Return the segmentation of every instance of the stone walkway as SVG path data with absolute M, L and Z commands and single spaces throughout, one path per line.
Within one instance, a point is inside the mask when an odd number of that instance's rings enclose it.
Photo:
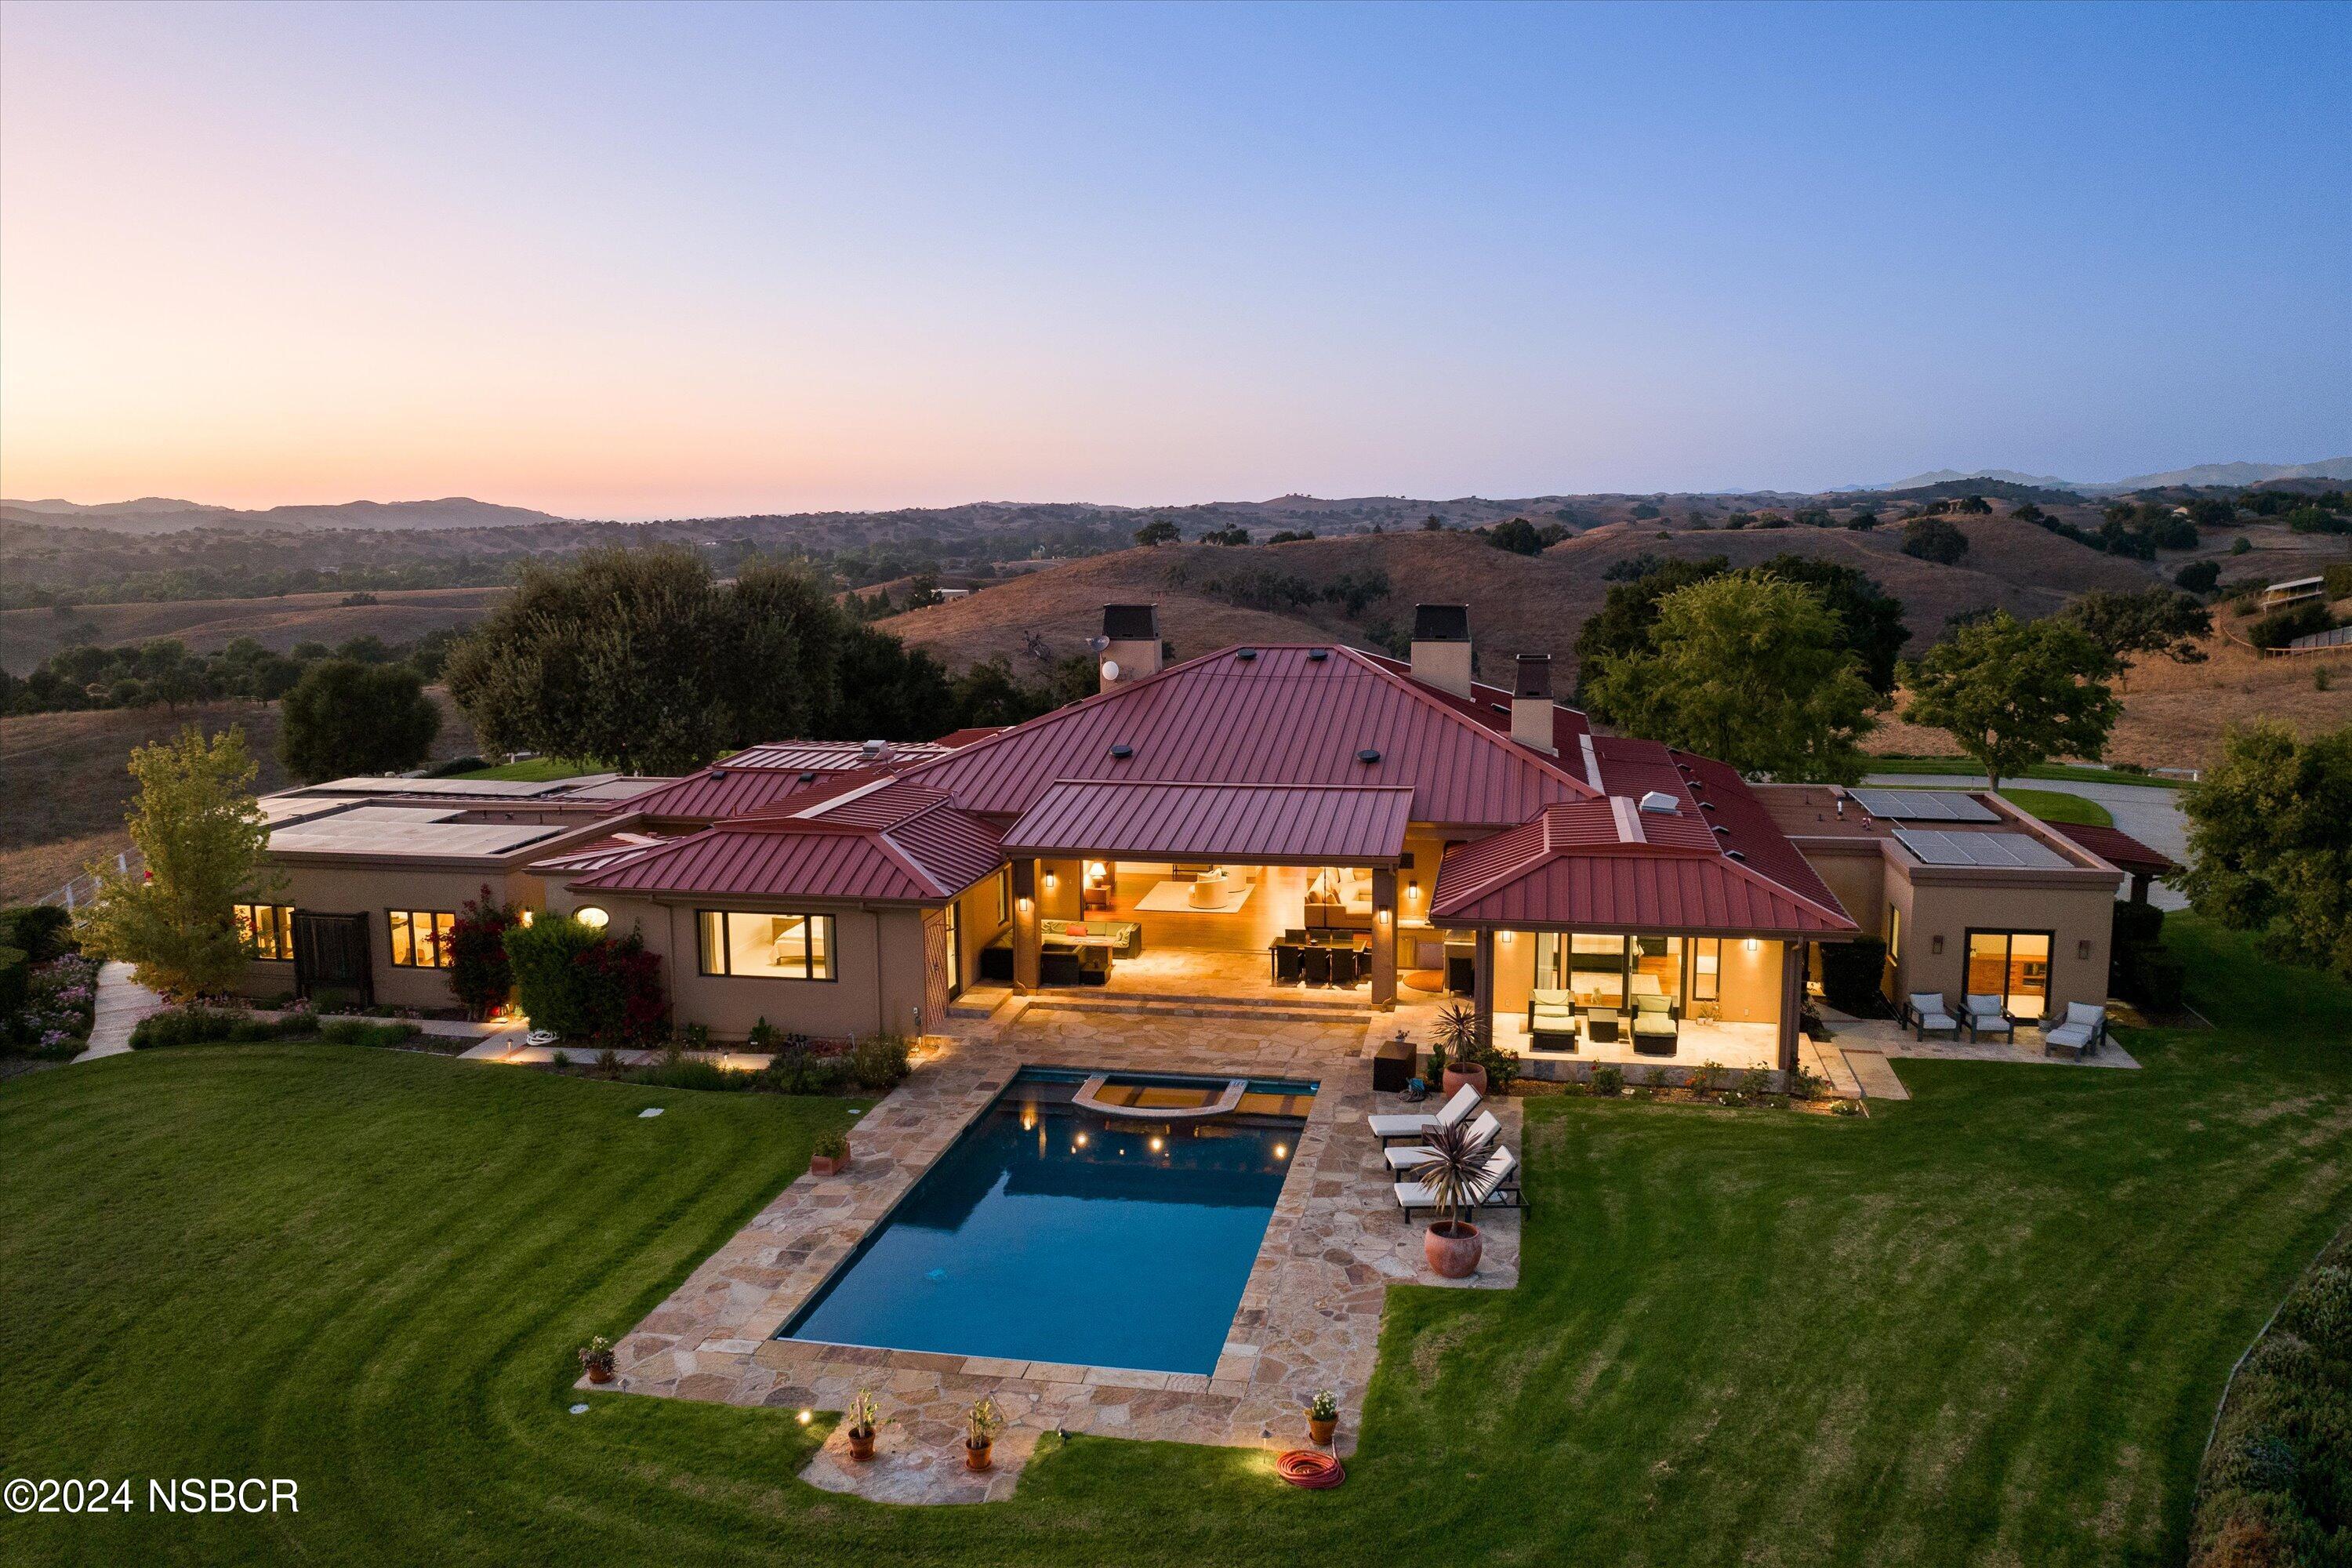
M 1269 1448 L 1303 1444 L 1306 1396 L 1320 1386 L 1338 1390 L 1343 1416 L 1338 1448 L 1349 1453 L 1372 1371 L 1388 1284 L 1436 1283 L 1421 1258 L 1423 1226 L 1395 1210 L 1386 1165 L 1362 1122 L 1377 1107 L 1362 1026 L 1293 1019 L 1181 1019 L 1055 1005 L 1052 996 L 1019 1001 L 953 1036 L 927 1037 L 915 1074 L 852 1131 L 852 1168 L 831 1179 L 803 1175 L 616 1346 L 619 1390 L 746 1405 L 839 1410 L 859 1388 L 870 1389 L 895 1423 L 881 1429 L 876 1462 L 853 1465 L 838 1430 L 804 1474 L 814 1485 L 898 1503 L 977 1501 L 1008 1495 L 1039 1435 L 1053 1430 Z M 1221 1357 L 1209 1374 L 1188 1374 L 816 1344 L 772 1337 L 1023 1064 L 1318 1079 L 1319 1089 Z M 993 1473 L 973 1476 L 961 1468 L 961 1412 L 986 1393 L 1008 1417 Z M 1486 1251 L 1473 1289 L 1517 1284 L 1521 1216 L 1495 1211 L 1481 1215 Z M 1520 1107 L 1507 1098 L 1492 1102 L 1510 1144 L 1518 1145 Z
M 1907 1100 L 1910 1095 L 1885 1055 L 1877 1051 L 1855 1047 L 1841 1053 L 1842 1059 L 1852 1072 L 1864 1099 Z
M 2045 1054 L 2040 1030 L 2027 1025 L 2017 1029 L 2014 1040 L 1932 1037 L 1922 1041 L 1893 1020 L 1852 1020 L 1835 1025 L 1836 1043 L 1850 1053 L 1875 1052 L 1885 1058 L 1991 1061 L 2017 1064 L 2114 1068 L 2137 1070 L 2140 1065 L 2111 1034 L 2095 1055 L 2074 1061 Z
M 110 961 L 101 964 L 95 994 L 93 1026 L 85 1050 L 72 1059 L 77 1063 L 129 1052 L 131 1033 L 141 1020 L 164 1008 L 163 997 L 132 979 L 133 965 L 121 961 Z

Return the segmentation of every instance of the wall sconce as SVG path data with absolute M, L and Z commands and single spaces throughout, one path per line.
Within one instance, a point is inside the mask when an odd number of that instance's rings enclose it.
M 1760 940 L 1751 937 L 1745 940 L 1745 950 L 1748 953 L 1752 955 L 1760 952 Z
M 1017 909 L 1019 913 L 1024 917 L 1031 915 L 1034 909 L 1034 900 L 1027 896 L 1022 896 L 1017 900 Z
M 1939 955 L 1944 952 L 1945 937 L 1939 933 L 1934 935 L 1931 940 L 1931 953 Z
M 2077 942 L 2077 960 L 2087 960 L 2091 957 L 2092 942 L 2088 939 L 2082 939 Z
M 1498 933 L 1500 942 L 1507 945 L 1511 944 L 1515 939 L 1515 931 L 1507 929 L 1502 931 Z
M 1047 871 L 1044 877 L 1044 886 L 1048 892 L 1057 889 L 1058 879 L 1055 872 Z
M 1387 909 L 1381 909 L 1376 911 L 1376 918 L 1379 924 L 1383 928 L 1389 926 L 1392 918 L 1392 912 Z
M 1417 902 L 1421 896 L 1421 889 L 1417 882 L 1408 881 L 1405 885 L 1405 895 L 1408 902 Z

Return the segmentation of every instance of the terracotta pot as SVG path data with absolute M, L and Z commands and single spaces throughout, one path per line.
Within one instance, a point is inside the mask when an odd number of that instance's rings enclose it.
M 1486 1071 L 1483 1065 L 1474 1063 L 1465 1068 L 1449 1061 L 1443 1073 L 1442 1081 L 1444 1096 L 1449 1100 L 1465 1085 L 1472 1087 L 1483 1097 L 1488 1090 Z
M 591 1363 L 588 1368 L 588 1375 L 592 1384 L 610 1384 L 615 1375 L 612 1363 Z
M 850 1162 L 848 1154 L 838 1156 L 813 1155 L 810 1163 L 810 1173 L 820 1176 L 829 1176 L 836 1174 L 846 1169 Z
M 1311 1442 L 1319 1447 L 1327 1447 L 1331 1444 L 1336 1429 L 1337 1418 L 1315 1418 L 1310 1416 L 1307 1425 Z
M 851 1458 L 859 1462 L 872 1460 L 875 1452 L 876 1434 L 871 1427 L 862 1429 L 851 1428 L 847 1434 L 847 1442 Z
M 971 1444 L 968 1439 L 964 1448 L 966 1468 L 974 1471 L 984 1471 L 991 1468 L 992 1464 L 992 1443 Z
M 1444 1279 L 1465 1279 L 1475 1273 L 1482 1255 L 1483 1242 L 1478 1227 L 1466 1221 L 1440 1221 L 1430 1226 L 1424 1233 L 1424 1258 L 1434 1273 Z

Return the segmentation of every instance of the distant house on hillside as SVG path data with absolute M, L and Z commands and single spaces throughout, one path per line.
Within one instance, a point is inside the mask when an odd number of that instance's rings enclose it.
M 2325 578 L 2319 574 L 2270 584 L 2263 589 L 2258 608 L 2267 611 L 2306 600 L 2321 598 L 2324 595 Z

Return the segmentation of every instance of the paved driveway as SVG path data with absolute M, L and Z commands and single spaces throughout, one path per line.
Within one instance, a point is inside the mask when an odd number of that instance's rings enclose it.
M 2097 802 L 2107 809 L 2118 828 L 2177 861 L 2185 863 L 2188 858 L 2186 822 L 2179 805 L 2179 791 L 2164 787 L 2028 778 L 2012 782 L 2019 787 L 2074 795 Z M 1868 784 L 1940 788 L 1983 788 L 1989 782 L 1983 774 L 1926 775 L 1907 774 L 1872 774 L 1865 780 Z M 2150 901 L 2162 910 L 2186 909 L 2187 899 L 2159 881 L 2151 888 Z

